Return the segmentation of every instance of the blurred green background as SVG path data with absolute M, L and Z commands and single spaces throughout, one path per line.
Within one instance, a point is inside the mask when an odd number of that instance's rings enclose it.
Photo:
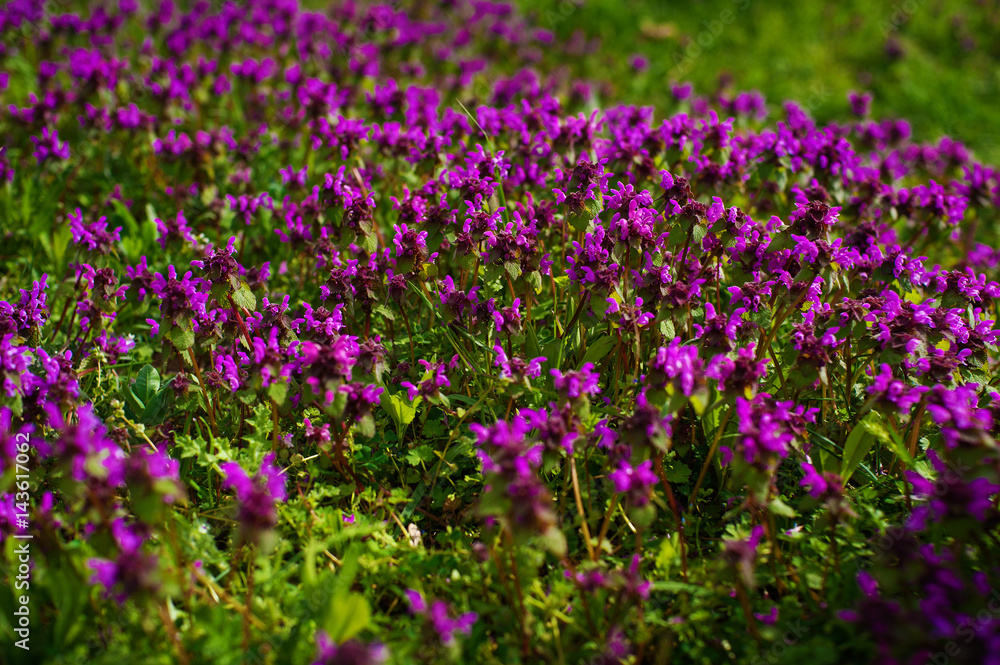
M 776 0 L 698 0 L 679 2 L 644 0 L 517 0 L 525 14 L 533 15 L 537 25 L 554 31 L 564 41 L 578 32 L 601 43 L 596 55 L 588 44 L 588 58 L 573 58 L 575 74 L 612 81 L 613 90 L 606 91 L 617 100 L 671 108 L 670 81 L 691 82 L 698 93 L 712 93 L 728 82 L 729 91 L 759 90 L 773 107 L 788 98 L 808 105 L 817 121 L 848 118 L 847 92 L 853 90 L 872 92 L 874 118 L 902 117 L 911 121 L 917 139 L 927 141 L 946 134 L 962 141 L 982 160 L 1000 164 L 1000 4 L 995 0 L 964 1 L 946 0 L 843 0 L 839 2 Z M 631 66 L 634 53 L 649 58 L 648 70 L 638 72 Z

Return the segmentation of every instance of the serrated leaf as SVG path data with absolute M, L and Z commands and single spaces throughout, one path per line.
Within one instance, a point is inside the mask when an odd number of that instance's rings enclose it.
M 603 318 L 605 314 L 612 304 L 607 301 L 607 299 L 598 297 L 599 298 L 591 298 L 591 307 L 598 318 Z
M 284 381 L 277 381 L 268 386 L 267 393 L 270 399 L 280 406 L 284 404 L 288 390 L 288 383 Z
M 357 423 L 358 431 L 363 437 L 370 438 L 374 437 L 376 432 L 374 419 L 370 414 L 366 414 Z
M 233 291 L 233 298 L 235 305 L 248 311 L 254 311 L 256 308 L 256 298 L 249 286 L 245 281 L 241 280 L 238 287 Z
M 374 254 L 378 247 L 377 237 L 373 234 L 366 234 L 361 237 L 360 246 L 369 254 Z
M 491 283 L 501 279 L 504 270 L 503 266 L 497 265 L 490 265 L 486 267 L 484 274 L 484 282 Z
M 412 449 L 407 453 L 406 458 L 409 463 L 413 466 L 419 466 L 423 463 L 431 462 L 434 458 L 432 448 L 428 445 L 423 445 Z
M 659 329 L 664 338 L 669 340 L 674 338 L 676 335 L 675 328 L 672 320 L 668 318 L 660 322 Z
M 173 327 L 170 333 L 170 339 L 178 351 L 184 351 L 193 347 L 195 340 L 193 330 L 180 327 Z
M 509 261 L 504 263 L 504 268 L 512 280 L 516 280 L 521 274 L 521 269 L 520 264 L 515 262 Z
M 529 285 L 533 288 L 536 293 L 541 293 L 542 289 L 542 276 L 540 272 L 536 271 L 532 271 L 525 276 L 525 278 Z
M 686 465 L 680 462 L 675 461 L 665 465 L 664 472 L 668 481 L 673 484 L 682 484 L 688 481 L 692 473 L 690 468 Z

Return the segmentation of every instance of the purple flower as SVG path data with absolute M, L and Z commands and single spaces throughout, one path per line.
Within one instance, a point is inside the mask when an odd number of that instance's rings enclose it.
M 125 482 L 134 497 L 144 497 L 157 496 L 162 503 L 171 504 L 185 495 L 179 475 L 179 461 L 170 458 L 163 450 L 143 448 L 134 449 L 125 462 L 124 474 Z
M 794 436 L 787 423 L 789 416 L 785 409 L 775 408 L 763 400 L 761 396 L 751 402 L 737 396 L 735 403 L 735 417 L 739 434 L 734 445 L 737 452 L 741 452 L 746 462 L 759 468 L 767 468 L 777 459 L 787 457 L 789 450 L 789 446 Z
M 40 329 L 48 318 L 47 295 L 47 275 L 43 275 L 40 281 L 33 281 L 31 290 L 20 289 L 20 298 L 16 306 L 4 301 L 0 301 L 0 337 L 15 332 L 27 338 L 33 329 Z
M 529 361 L 516 356 L 509 358 L 499 343 L 492 348 L 497 356 L 494 365 L 501 368 L 501 378 L 512 380 L 516 382 L 521 382 L 526 378 L 538 378 L 541 374 L 541 363 L 546 361 L 546 357 L 538 357 Z
M 662 389 L 666 387 L 668 382 L 672 382 L 673 388 L 689 398 L 696 392 L 704 389 L 705 381 L 704 366 L 698 355 L 698 347 L 691 345 L 682 345 L 680 337 L 675 337 L 667 347 L 659 347 L 651 364 L 647 379 L 650 386 Z
M 449 363 L 440 362 L 436 361 L 432 362 L 421 359 L 417 362 L 425 368 L 425 376 L 416 386 L 411 382 L 400 382 L 401 387 L 406 388 L 409 401 L 413 401 L 419 396 L 433 400 L 440 398 L 440 389 L 452 386 L 446 374 L 447 370 L 454 369 L 458 363 L 458 357 L 456 354 Z
M 236 251 L 235 246 L 236 237 L 231 237 L 226 247 L 214 249 L 211 255 L 204 260 L 191 261 L 192 267 L 200 268 L 205 274 L 209 282 L 214 285 L 223 285 L 228 289 L 234 289 L 238 283 L 238 277 L 240 273 L 240 266 L 233 257 Z
M 190 270 L 179 278 L 173 265 L 168 267 L 166 278 L 160 273 L 156 273 L 150 286 L 159 303 L 160 312 L 165 320 L 182 327 L 186 327 L 197 315 L 204 313 L 204 309 L 209 295 L 201 290 L 202 280 L 192 277 Z
M 316 634 L 317 656 L 311 665 L 380 665 L 388 660 L 389 654 L 388 650 L 383 644 L 366 644 L 354 639 L 349 640 L 339 645 L 332 642 L 324 631 L 320 631 Z
M 612 481 L 617 492 L 626 494 L 633 505 L 640 506 L 647 504 L 652 489 L 658 481 L 658 477 L 652 470 L 652 460 L 645 460 L 635 467 L 631 466 L 627 460 L 621 460 L 617 469 L 609 474 L 608 478 Z
M 305 382 L 325 406 L 331 404 L 341 384 L 351 380 L 353 366 L 357 365 L 360 349 L 355 336 L 338 335 L 328 343 L 304 342 L 300 344 L 299 370 Z
M 406 591 L 407 599 L 410 605 L 411 611 L 414 615 L 424 617 L 432 630 L 444 646 L 448 646 L 454 643 L 456 633 L 469 634 L 477 619 L 477 614 L 473 612 L 466 613 L 454 618 L 450 617 L 449 608 L 445 602 L 438 600 L 428 604 L 423 595 L 416 591 L 411 589 Z
M 595 372 L 593 363 L 588 362 L 583 365 L 580 370 L 563 372 L 555 368 L 550 371 L 555 388 L 564 399 L 576 400 L 585 395 L 597 395 L 600 391 L 599 383 L 600 377 L 599 373 Z
M 264 458 L 259 472 L 252 477 L 236 462 L 227 462 L 219 466 L 224 477 L 223 486 L 234 490 L 239 508 L 238 518 L 241 528 L 241 539 L 258 544 L 277 524 L 277 503 L 286 499 L 285 476 L 274 463 L 275 457 L 274 453 L 268 453 Z
M 988 513 L 993 513 L 993 498 L 1000 490 L 1000 486 L 983 477 L 967 480 L 963 475 L 950 466 L 933 450 L 928 450 L 927 454 L 938 475 L 935 481 L 928 480 L 915 471 L 906 471 L 906 477 L 913 487 L 915 496 L 928 501 L 927 505 L 916 508 L 911 516 L 909 524 L 910 528 L 921 528 L 928 519 L 935 521 L 947 518 L 958 520 L 971 516 L 981 522 L 986 520 Z
M 864 118 L 869 115 L 872 99 L 872 95 L 867 93 L 860 93 L 852 91 L 848 94 L 848 98 L 852 113 L 859 118 Z
M 760 525 L 755 525 L 748 539 L 724 539 L 724 546 L 722 555 L 723 561 L 734 568 L 745 587 L 750 588 L 754 586 L 753 571 L 753 566 L 756 556 L 756 551 L 760 540 L 764 532 L 764 528 Z
M 39 166 L 45 161 L 50 158 L 65 160 L 69 159 L 70 155 L 69 143 L 65 142 L 60 142 L 57 130 L 46 127 L 42 127 L 41 137 L 31 136 L 31 140 L 35 145 L 35 150 L 32 154 L 36 159 Z
M 867 391 L 882 404 L 893 408 L 901 415 L 908 414 L 913 404 L 919 401 L 922 395 L 930 389 L 925 386 L 910 386 L 898 380 L 894 379 L 891 367 L 885 363 L 881 363 L 879 374 L 875 376 L 875 383 L 868 387 Z
M 396 250 L 397 269 L 407 273 L 414 273 L 420 270 L 429 259 L 432 263 L 437 254 L 428 257 L 426 241 L 428 235 L 428 231 L 418 231 L 408 227 L 405 223 L 401 225 L 393 225 L 396 233 L 393 239 Z
M 159 235 L 157 241 L 160 245 L 162 249 L 166 249 L 168 242 L 175 240 L 182 240 L 187 243 L 194 243 L 192 232 L 184 216 L 183 211 L 178 211 L 174 220 L 168 219 L 165 221 L 158 218 L 154 219 Z
M 45 404 L 49 425 L 59 433 L 53 445 L 56 458 L 68 467 L 74 480 L 81 482 L 90 482 L 109 491 L 113 488 L 121 486 L 125 480 L 126 460 L 125 452 L 109 438 L 105 425 L 95 414 L 91 405 L 83 404 L 76 410 L 76 422 L 69 422 L 56 404 L 50 402 Z
M 120 236 L 121 226 L 109 232 L 107 222 L 107 217 L 101 216 L 96 222 L 84 223 L 81 210 L 77 208 L 75 212 L 68 215 L 72 236 L 74 243 L 85 246 L 89 250 L 98 252 L 102 254 L 108 254 L 112 248 L 112 244 L 121 240 Z
M 768 359 L 757 361 L 754 352 L 755 344 L 751 343 L 747 346 L 737 350 L 737 356 L 735 360 L 722 355 L 716 356 L 709 364 L 705 373 L 707 377 L 717 379 L 719 383 L 719 389 L 729 394 L 743 396 L 749 398 L 756 392 L 757 384 L 766 374 Z
M 935 424 L 940 428 L 942 437 L 949 449 L 962 445 L 976 445 L 990 442 L 988 433 L 994 424 L 991 412 L 987 409 L 978 406 L 977 384 L 968 384 L 949 389 L 939 384 L 934 386 L 928 397 L 927 410 Z
M 122 605 L 126 599 L 144 592 L 154 592 L 160 587 L 156 577 L 158 560 L 156 556 L 142 554 L 142 544 L 149 536 L 137 528 L 128 525 L 119 517 L 111 525 L 111 532 L 118 549 L 118 556 L 113 560 L 95 558 L 89 559 L 88 564 L 94 571 L 90 584 L 101 584 L 105 589 L 105 597 L 113 598 Z
M 511 307 L 500 309 L 492 309 L 493 302 L 492 298 L 488 303 L 491 308 L 491 312 L 495 323 L 496 331 L 512 335 L 520 334 L 521 330 L 521 316 L 519 311 L 519 307 L 521 302 L 520 298 L 515 298 L 512 303 Z

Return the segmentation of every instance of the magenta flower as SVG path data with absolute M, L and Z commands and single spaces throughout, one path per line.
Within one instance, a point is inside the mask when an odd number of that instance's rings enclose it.
M 285 477 L 281 470 L 276 466 L 274 453 L 268 453 L 264 458 L 259 471 L 252 477 L 236 462 L 227 462 L 219 465 L 224 477 L 223 486 L 234 490 L 238 507 L 238 520 L 240 524 L 240 539 L 246 542 L 259 543 L 277 524 L 277 512 L 276 503 L 286 500 Z
M 476 613 L 471 612 L 452 618 L 447 605 L 444 601 L 436 600 L 429 605 L 420 592 L 411 589 L 406 591 L 407 598 L 411 611 L 414 615 L 424 617 L 433 632 L 444 646 L 448 646 L 454 643 L 456 633 L 469 634 L 478 617 Z
M 154 592 L 160 587 L 156 576 L 158 560 L 156 556 L 143 554 L 142 546 L 149 536 L 139 526 L 129 526 L 120 517 L 111 523 L 111 532 L 118 549 L 118 556 L 112 560 L 92 557 L 87 564 L 94 570 L 90 584 L 101 584 L 105 589 L 105 597 L 114 599 L 120 606 L 127 599 L 142 593 Z
M 107 216 L 102 216 L 96 221 L 85 223 L 81 211 L 78 207 L 74 213 L 69 213 L 68 218 L 74 244 L 83 245 L 86 249 L 107 255 L 111 250 L 112 244 L 121 241 L 120 232 L 123 227 L 117 227 L 112 231 L 108 231 Z
M 597 395 L 600 391 L 599 383 L 600 375 L 594 369 L 594 364 L 589 362 L 583 365 L 580 370 L 563 372 L 555 368 L 550 371 L 555 389 L 560 392 L 560 395 L 571 400 L 579 399 L 584 395 Z
M 317 656 L 311 665 L 380 665 L 388 660 L 389 652 L 385 646 L 380 644 L 366 644 L 354 639 L 346 641 L 339 645 L 332 642 L 324 631 L 320 631 L 316 634 Z
M 640 506 L 644 505 L 648 502 L 652 489 L 658 481 L 658 477 L 652 470 L 652 460 L 646 460 L 634 467 L 625 460 L 621 460 L 617 469 L 608 474 L 608 478 L 612 481 L 617 492 L 625 494 L 633 505 Z

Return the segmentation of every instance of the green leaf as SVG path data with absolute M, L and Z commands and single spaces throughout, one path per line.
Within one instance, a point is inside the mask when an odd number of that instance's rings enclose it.
M 358 432 L 363 436 L 367 438 L 371 438 L 374 437 L 376 432 L 374 419 L 371 414 L 365 414 L 357 423 Z
M 417 400 L 411 405 L 399 395 L 391 395 L 387 391 L 383 391 L 380 396 L 380 403 L 393 420 L 397 428 L 397 432 L 401 434 L 403 427 L 409 424 L 415 416 Z
M 131 388 L 124 390 L 124 395 L 127 407 L 131 410 L 131 416 L 134 418 L 138 418 L 145 410 L 145 405 L 134 393 Z
M 373 254 L 376 252 L 378 245 L 377 237 L 373 234 L 366 234 L 361 237 L 360 246 L 369 254 Z
M 575 231 L 582 232 L 586 231 L 590 223 L 595 217 L 585 212 L 578 214 L 570 214 L 568 217 L 570 224 Z
M 170 333 L 170 339 L 178 351 L 184 351 L 193 347 L 195 339 L 193 330 L 179 327 L 173 327 Z
M 358 634 L 368 626 L 370 619 L 371 612 L 369 604 L 365 597 L 357 593 L 337 594 L 332 600 L 325 623 L 326 631 L 334 643 L 342 643 Z
M 533 324 L 530 322 L 526 322 L 524 326 L 525 334 L 525 340 L 526 352 L 529 359 L 532 359 L 543 355 L 541 350 Z
M 542 533 L 541 538 L 547 549 L 554 555 L 560 558 L 565 556 L 567 549 L 567 544 L 565 536 L 558 527 L 552 526 Z
M 160 378 L 155 368 L 146 363 L 140 370 L 136 380 L 132 387 L 132 391 L 137 399 L 144 404 L 148 403 L 155 395 L 159 391 L 160 383 Z
M 777 515 L 789 518 L 796 518 L 796 513 L 791 507 L 778 497 L 775 497 L 768 505 L 769 510 L 773 513 Z
M 591 362 L 597 364 L 612 350 L 617 343 L 617 340 L 615 336 L 604 334 L 588 347 L 583 359 L 583 363 Z
M 277 381 L 268 386 L 268 397 L 280 406 L 284 404 L 288 390 L 288 383 L 285 381 Z
M 503 266 L 493 264 L 486 266 L 484 273 L 484 283 L 492 283 L 500 280 L 504 269 Z
M 547 363 L 550 363 L 552 368 L 560 368 L 561 366 L 563 344 L 563 340 L 557 338 L 549 342 L 543 347 L 541 355 L 547 358 Z
M 151 424 L 157 421 L 166 403 L 167 397 L 169 390 L 165 388 L 158 392 L 147 402 L 144 410 L 141 414 L 141 422 L 145 424 Z
M 241 280 L 238 287 L 234 290 L 233 297 L 234 302 L 237 306 L 253 312 L 256 308 L 256 298 L 249 286 L 245 281 Z
M 419 466 L 423 463 L 431 462 L 434 458 L 432 447 L 428 445 L 421 445 L 409 451 L 406 456 L 407 461 L 413 466 Z
M 659 325 L 659 329 L 664 338 L 669 340 L 673 339 L 676 335 L 675 328 L 672 320 L 668 318 L 661 321 Z
M 395 316 L 393 312 L 387 307 L 383 305 L 380 305 L 374 308 L 374 313 L 382 315 L 386 319 L 390 321 L 395 321 Z
M 872 424 L 880 425 L 880 416 L 874 412 L 869 412 L 851 431 L 844 446 L 844 452 L 841 464 L 841 475 L 845 483 L 851 476 L 864 459 L 874 444 L 875 438 L 868 429 Z
M 525 278 L 529 285 L 533 288 L 536 293 L 541 293 L 542 287 L 542 277 L 540 272 L 536 271 L 532 271 L 525 276 Z
M 673 484 L 682 484 L 688 481 L 692 472 L 688 466 L 678 461 L 674 461 L 665 465 L 664 469 L 667 480 Z
M 110 201 L 123 221 L 130 235 L 139 235 L 139 225 L 137 221 L 130 211 L 121 200 L 113 198 Z
M 504 267 L 508 274 L 512 280 L 516 280 L 521 274 L 521 268 L 519 264 L 515 262 L 509 261 L 504 263 Z
M 608 302 L 606 298 L 591 298 L 590 305 L 594 312 L 598 318 L 603 318 L 605 314 L 610 307 L 611 303 Z

